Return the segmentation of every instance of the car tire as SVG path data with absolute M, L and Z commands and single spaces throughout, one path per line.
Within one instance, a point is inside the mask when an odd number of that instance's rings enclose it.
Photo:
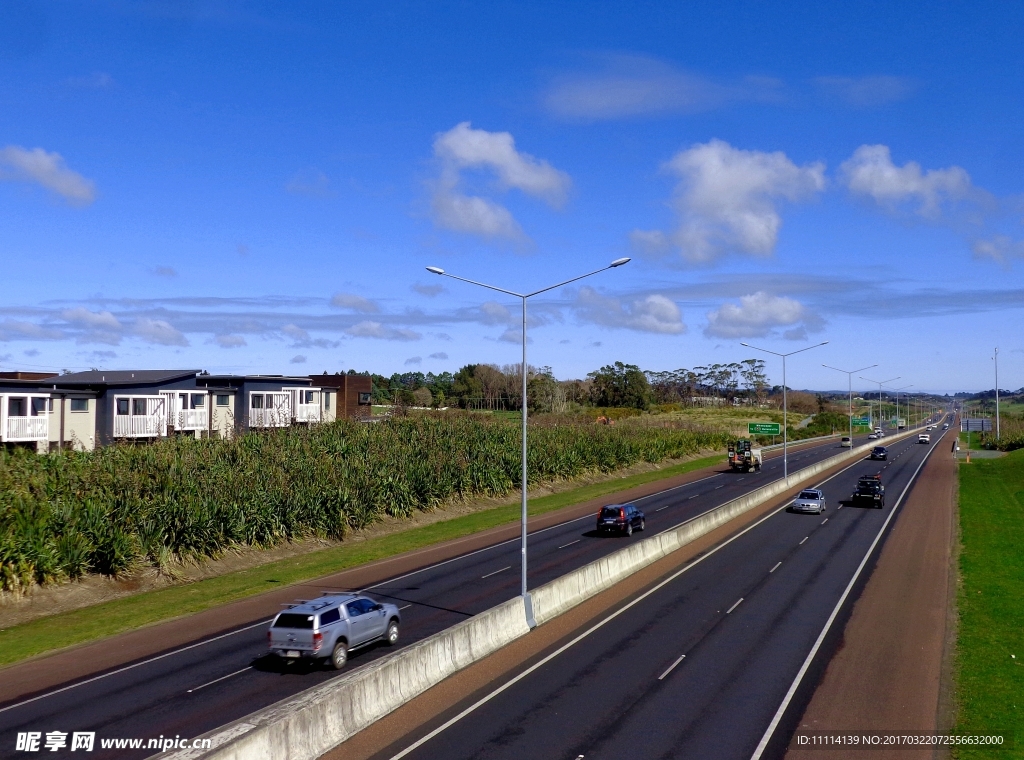
M 347 643 L 343 640 L 339 639 L 336 643 L 331 655 L 330 660 L 332 667 L 337 670 L 343 669 L 347 663 L 348 657 L 348 652 Z
M 643 532 L 645 529 L 645 519 L 641 519 L 640 525 L 638 529 L 639 531 Z
M 385 640 L 388 646 L 394 646 L 399 641 L 399 627 L 398 622 L 393 618 L 388 625 L 385 636 Z
M 627 524 L 625 530 L 625 535 L 628 537 L 632 535 L 633 531 L 633 527 L 631 522 Z

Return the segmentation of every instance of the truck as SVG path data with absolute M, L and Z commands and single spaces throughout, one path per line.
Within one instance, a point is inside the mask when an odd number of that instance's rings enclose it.
M 728 461 L 731 468 L 735 471 L 742 471 L 751 472 L 760 471 L 763 462 L 762 449 L 753 447 L 751 441 L 742 439 L 728 445 Z

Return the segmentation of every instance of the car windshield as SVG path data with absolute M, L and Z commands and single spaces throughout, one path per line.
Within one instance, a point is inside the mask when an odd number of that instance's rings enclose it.
M 813 490 L 805 490 L 800 493 L 798 498 L 803 499 L 817 500 L 819 497 L 818 492 Z
M 616 507 L 605 507 L 602 509 L 601 516 L 603 518 L 615 518 L 619 517 L 620 511 L 620 507 L 614 506 Z
M 281 613 L 272 627 L 279 628 L 303 629 L 312 630 L 314 618 L 312 615 L 293 613 Z
M 874 448 L 875 453 L 883 453 L 887 450 L 883 447 L 879 446 Z
M 877 488 L 880 484 L 876 481 L 870 480 L 863 480 L 859 482 L 859 487 L 866 489 L 873 489 Z

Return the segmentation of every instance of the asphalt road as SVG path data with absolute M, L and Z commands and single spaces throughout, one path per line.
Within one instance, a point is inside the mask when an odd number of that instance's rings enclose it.
M 861 460 L 822 483 L 829 507 L 821 517 L 777 510 L 641 594 L 588 629 L 574 632 L 500 683 L 494 683 L 380 753 L 379 758 L 555 758 L 592 760 L 629 758 L 752 758 L 762 743 L 763 757 L 779 757 L 810 696 L 820 671 L 831 657 L 860 584 L 865 583 L 886 535 L 897 521 L 882 528 L 927 453 L 943 443 L 938 429 L 931 445 L 917 444 L 916 437 L 891 445 L 889 462 Z M 847 503 L 859 475 L 881 473 L 888 492 L 884 510 Z M 817 650 L 816 641 L 835 611 L 836 622 Z M 871 555 L 850 595 L 843 597 L 870 550 Z M 806 662 L 807 677 L 786 697 Z
M 0 706 L 0 756 L 7 757 L 19 731 L 95 731 L 98 737 L 116 738 L 195 737 L 339 674 L 325 667 L 284 662 L 266 655 L 266 620 L 103 673 Z M 379 599 L 392 601 L 402 609 L 402 644 L 412 643 L 519 594 L 519 541 L 508 541 L 377 584 L 366 591 Z M 635 501 L 646 513 L 648 534 L 664 530 L 780 477 L 783 464 L 779 457 L 767 460 L 760 474 L 721 473 Z M 593 515 L 530 533 L 529 585 L 534 588 L 645 536 L 599 537 L 593 533 Z M 788 458 L 791 472 L 839 452 L 838 444 L 834 441 L 793 451 Z M 352 654 L 349 668 L 357 667 L 393 650 L 376 646 Z M 97 746 L 91 757 L 147 757 L 151 751 L 102 751 Z

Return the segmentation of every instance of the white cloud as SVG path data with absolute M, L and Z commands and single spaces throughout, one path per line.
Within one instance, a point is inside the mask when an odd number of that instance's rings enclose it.
M 323 338 L 313 339 L 306 330 L 294 324 L 287 324 L 280 329 L 282 333 L 293 340 L 292 348 L 334 348 L 341 344 L 338 342 Z
M 557 77 L 543 97 L 544 106 L 557 117 L 574 120 L 599 120 L 678 113 L 691 113 L 708 110 L 736 100 L 778 100 L 781 84 L 778 80 L 762 77 L 751 77 L 725 85 L 676 68 L 664 62 L 644 56 L 626 55 L 605 55 L 598 58 L 598 71 L 568 74 Z
M 500 191 L 515 189 L 543 200 L 553 207 L 559 207 L 564 203 L 571 185 L 570 177 L 547 162 L 516 150 L 514 139 L 509 132 L 491 132 L 472 128 L 470 122 L 462 122 L 450 130 L 436 136 L 433 147 L 435 156 L 441 163 L 440 177 L 434 182 L 432 204 L 435 224 L 446 229 L 488 237 L 523 238 L 522 230 L 507 208 L 486 197 L 466 194 L 462 188 L 464 170 L 486 170 L 495 176 Z
M 300 171 L 290 178 L 285 187 L 287 193 L 315 198 L 326 198 L 333 195 L 328 177 L 320 170 L 314 168 Z
M 572 307 L 580 320 L 614 328 L 622 328 L 645 332 L 668 334 L 683 334 L 687 329 L 678 306 L 674 301 L 660 294 L 650 294 L 625 303 L 618 299 L 602 295 L 592 288 L 584 286 L 580 290 Z
M 908 209 L 925 218 L 936 219 L 942 215 L 944 207 L 979 195 L 966 171 L 958 166 L 924 172 L 920 164 L 910 161 L 901 167 L 894 165 L 888 145 L 862 145 L 840 167 L 844 182 L 852 194 L 870 198 L 879 206 L 892 212 Z
M 83 325 L 95 329 L 118 331 L 122 330 L 122 323 L 109 311 L 93 312 L 81 307 L 61 311 L 60 317 L 67 321 Z
M 790 328 L 783 333 L 783 337 L 789 339 L 806 339 L 808 330 L 817 331 L 823 326 L 823 320 L 794 299 L 771 295 L 762 290 L 750 295 L 741 296 L 738 304 L 726 303 L 717 309 L 707 313 L 708 324 L 704 331 L 705 336 L 732 339 L 763 337 L 773 334 L 777 328 Z
M 436 284 L 425 284 L 417 283 L 412 286 L 412 289 L 419 294 L 429 297 L 434 297 L 445 291 L 444 285 Z
M 86 206 L 95 200 L 95 184 L 81 175 L 67 168 L 61 155 L 55 152 L 49 153 L 41 148 L 29 149 L 13 145 L 9 145 L 0 150 L 0 180 L 33 182 L 57 194 L 73 205 Z
M 413 341 L 418 340 L 422 337 L 419 333 L 406 329 L 389 327 L 375 321 L 363 321 L 345 330 L 348 334 L 354 337 L 364 337 L 389 340 L 406 341 Z
M 27 340 L 59 340 L 67 337 L 63 332 L 51 328 L 47 328 L 36 324 L 19 320 L 3 319 L 0 323 L 0 341 Z
M 413 365 L 420 365 L 422 362 L 422 357 L 418 356 L 414 356 L 409 358 L 404 361 L 404 365 L 408 366 Z
M 505 306 L 496 302 L 489 301 L 482 304 L 479 308 L 481 315 L 481 321 L 488 325 L 509 323 L 512 319 L 512 315 L 509 309 Z
M 141 318 L 136 321 L 133 330 L 135 335 L 150 343 L 169 346 L 173 345 L 188 346 L 189 342 L 183 334 L 166 321 L 146 318 Z
M 437 352 L 429 355 L 428 359 L 429 358 L 437 360 L 447 360 L 449 357 L 447 353 L 443 352 Z
M 330 300 L 331 305 L 339 308 L 343 308 L 364 313 L 375 313 L 379 311 L 379 306 L 375 303 L 364 297 L 355 294 L 343 293 L 337 293 Z
M 156 276 L 172 278 L 178 275 L 177 271 L 173 267 L 165 266 L 158 266 L 152 271 Z
M 295 364 L 299 364 L 306 363 L 307 357 L 303 355 L 296 355 L 290 359 L 290 363 Z
M 1024 259 L 1024 241 L 1014 240 L 1007 236 L 997 235 L 989 239 L 980 239 L 974 242 L 972 248 L 975 258 L 984 259 L 989 259 L 1004 266 L 1008 265 L 1012 259 Z
M 247 345 L 245 338 L 241 335 L 227 334 L 215 336 L 214 340 L 221 348 L 232 348 L 243 347 Z
M 814 82 L 824 90 L 840 97 L 852 106 L 863 107 L 876 106 L 905 99 L 912 93 L 915 87 L 915 81 L 906 77 L 880 75 L 878 76 L 850 77 L 827 76 L 815 78 Z
M 675 155 L 664 167 L 680 178 L 673 204 L 680 218 L 679 227 L 670 235 L 657 231 L 636 230 L 631 234 L 635 245 L 649 249 L 674 245 L 678 247 L 683 258 L 691 262 L 710 262 L 730 250 L 759 255 L 769 255 L 776 245 L 781 219 L 777 206 L 780 201 L 796 202 L 814 195 L 825 188 L 824 164 L 820 162 L 797 166 L 782 152 L 769 153 L 736 149 L 724 141 L 716 139 L 704 144 L 698 144 Z

